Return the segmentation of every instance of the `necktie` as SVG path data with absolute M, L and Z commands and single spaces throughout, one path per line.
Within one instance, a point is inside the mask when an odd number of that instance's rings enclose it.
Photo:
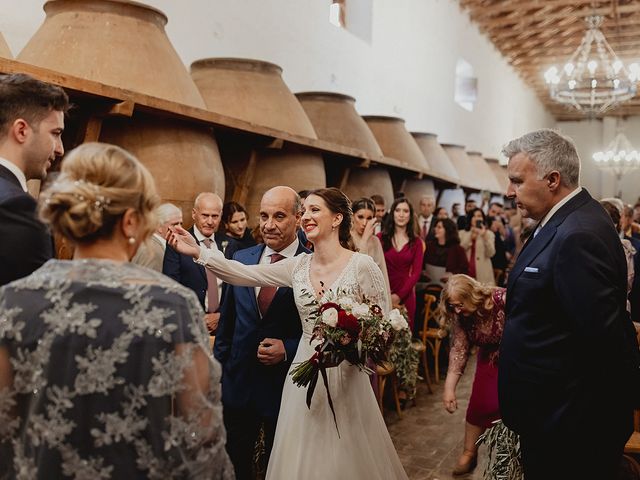
M 277 291 L 277 287 L 266 286 L 261 288 L 257 298 L 258 306 L 260 313 L 263 318 L 268 309 Z M 278 253 L 273 253 L 270 257 L 270 263 L 272 264 L 286 258 Z
M 426 241 L 426 239 L 428 231 L 427 227 L 428 223 L 428 220 L 424 220 L 424 223 L 423 223 L 421 235 L 422 239 Z
M 218 283 L 216 275 L 208 268 L 205 267 L 206 274 L 207 280 L 207 297 L 208 301 L 207 306 L 207 312 L 210 313 L 214 312 L 218 309 L 219 305 Z M 208 248 L 211 248 L 212 242 L 211 238 L 205 238 L 202 243 Z

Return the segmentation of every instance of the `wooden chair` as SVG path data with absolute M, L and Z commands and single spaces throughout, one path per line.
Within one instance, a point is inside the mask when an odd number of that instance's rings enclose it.
M 419 333 L 422 341 L 427 348 L 431 349 L 434 359 L 434 363 L 435 383 L 438 384 L 440 379 L 439 356 L 442 342 L 448 335 L 448 331 L 444 326 L 440 325 L 435 315 L 435 309 L 437 305 L 437 300 L 435 296 L 429 293 L 425 293 L 425 309 L 423 325 Z M 426 351 L 423 358 L 425 370 L 427 370 L 426 357 Z
M 389 362 L 384 362 L 384 364 L 376 367 L 378 387 L 377 398 L 379 407 L 382 414 L 384 413 L 383 405 L 384 391 L 388 376 L 391 381 L 392 393 L 397 413 L 400 418 L 402 417 L 402 411 L 399 397 L 397 379 L 394 365 Z

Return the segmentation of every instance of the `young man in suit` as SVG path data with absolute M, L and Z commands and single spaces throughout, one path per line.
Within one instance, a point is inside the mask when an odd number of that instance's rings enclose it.
M 632 431 L 634 369 L 638 368 L 638 348 L 633 328 L 626 310 L 626 262 L 620 240 L 609 216 L 579 183 L 580 162 L 573 142 L 555 131 L 546 129 L 529 133 L 509 143 L 502 151 L 509 160 L 508 173 L 510 182 L 506 196 L 514 199 L 523 216 L 536 220 L 537 226 L 522 249 L 509 277 L 507 289 L 506 321 L 499 356 L 499 401 L 504 424 L 520 435 L 524 473 L 527 480 L 582 479 L 615 479 L 625 444 Z
M 251 478 L 254 449 L 262 425 L 264 429 L 267 460 L 272 448 L 283 386 L 289 366 L 295 355 L 302 331 L 301 324 L 291 288 L 264 287 L 260 288 L 229 286 L 226 289 L 221 308 L 221 317 L 213 353 L 222 365 L 222 398 L 224 410 L 224 420 L 227 431 L 227 450 L 235 468 L 237 479 L 242 480 Z M 296 234 L 301 214 L 299 197 L 293 189 L 281 186 L 272 188 L 263 195 L 260 208 L 260 230 L 266 245 L 260 245 L 236 252 L 233 259 L 248 265 L 270 263 L 310 251 L 300 244 Z
M 164 255 L 162 272 L 195 292 L 205 312 L 205 320 L 210 333 L 215 333 L 220 315 L 218 310 L 220 302 L 220 282 L 212 271 L 194 262 L 191 257 L 181 254 L 167 245 Z M 208 248 L 216 249 L 221 247 L 216 242 L 215 236 L 220 224 L 223 205 L 222 199 L 216 194 L 209 192 L 203 192 L 196 197 L 192 212 L 193 226 L 188 230 L 198 243 Z
M 43 180 L 54 161 L 64 153 L 61 136 L 64 129 L 64 116 L 69 104 L 67 95 L 62 88 L 45 83 L 23 74 L 0 75 L 0 286 L 28 275 L 52 257 L 52 239 L 44 225 L 36 217 L 36 202 L 27 192 L 27 180 L 36 179 Z

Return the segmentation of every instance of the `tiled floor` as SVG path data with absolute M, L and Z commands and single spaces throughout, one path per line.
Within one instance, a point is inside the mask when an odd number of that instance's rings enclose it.
M 385 418 L 390 433 L 406 472 L 411 480 L 447 480 L 451 479 L 480 480 L 486 463 L 484 446 L 480 448 L 479 463 L 474 472 L 464 476 L 454 477 L 450 474 L 462 450 L 464 431 L 465 414 L 475 370 L 475 357 L 472 356 L 456 391 L 459 408 L 454 414 L 449 414 L 444 408 L 441 401 L 443 381 L 433 387 L 434 394 L 429 394 L 424 382 L 419 387 L 415 406 L 410 406 L 404 411 L 401 420 L 394 411 L 385 411 Z

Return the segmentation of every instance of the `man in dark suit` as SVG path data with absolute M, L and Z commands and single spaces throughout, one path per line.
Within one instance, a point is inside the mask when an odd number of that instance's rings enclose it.
M 162 272 L 195 292 L 205 312 L 205 320 L 210 333 L 215 333 L 219 319 L 220 282 L 213 272 L 194 262 L 191 257 L 181 254 L 167 244 L 164 256 Z M 213 249 L 221 249 L 220 245 L 216 242 L 215 235 L 220 225 L 223 202 L 217 194 L 209 192 L 203 192 L 196 197 L 192 213 L 193 225 L 188 231 L 196 240 L 198 244 Z
M 608 214 L 579 184 L 579 159 L 573 142 L 552 130 L 539 130 L 512 141 L 502 151 L 509 160 L 508 171 L 510 182 L 506 196 L 514 199 L 523 216 L 537 221 L 538 225 L 520 253 L 509 277 L 507 289 L 506 321 L 499 356 L 499 401 L 504 424 L 520 435 L 524 472 L 526 480 L 582 479 L 614 479 L 621 459 L 624 446 L 632 431 L 633 401 L 631 391 L 637 369 L 638 346 L 626 308 L 626 263 L 620 240 Z
M 0 286 L 28 275 L 52 257 L 52 239 L 46 228 L 36 217 L 36 201 L 27 192 L 27 180 L 35 179 L 43 180 L 54 161 L 64 153 L 61 136 L 64 129 L 64 115 L 68 108 L 68 97 L 62 88 L 45 83 L 23 74 L 0 75 Z
M 260 288 L 229 286 L 226 289 L 221 309 L 221 317 L 214 347 L 214 355 L 222 365 L 222 399 L 224 410 L 224 420 L 227 431 L 227 450 L 235 468 L 237 479 L 242 480 L 252 478 L 253 451 L 262 425 L 264 430 L 267 461 L 272 448 L 283 386 L 289 366 L 295 355 L 302 331 L 299 317 L 291 288 L 264 287 Z M 271 263 L 309 251 L 300 244 L 296 232 L 300 217 L 300 202 L 295 191 L 287 187 L 275 187 L 264 193 L 260 208 L 260 228 L 265 244 L 236 252 L 234 259 L 248 265 Z

